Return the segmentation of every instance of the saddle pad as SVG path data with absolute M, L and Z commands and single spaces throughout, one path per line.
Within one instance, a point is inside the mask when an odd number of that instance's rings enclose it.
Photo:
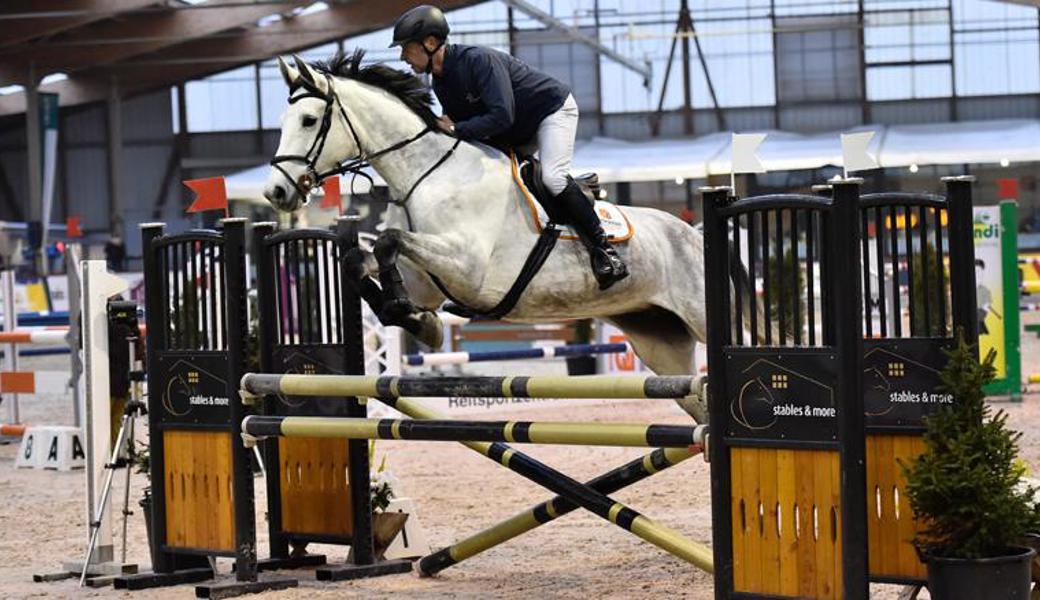
M 604 230 L 611 242 L 616 244 L 626 242 L 634 235 L 634 228 L 627 218 L 618 206 L 609 202 L 597 201 L 595 205 L 595 209 Z M 528 206 L 529 222 L 536 233 L 540 233 L 549 221 L 547 214 L 542 206 L 524 184 L 520 176 L 516 158 L 511 156 L 511 166 L 514 180 L 521 190 Z M 572 226 L 558 225 L 561 231 L 560 239 L 571 240 L 579 239 Z

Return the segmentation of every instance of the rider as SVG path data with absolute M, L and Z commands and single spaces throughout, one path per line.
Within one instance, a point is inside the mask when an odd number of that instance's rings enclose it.
M 406 12 L 396 20 L 391 47 L 401 45 L 401 59 L 409 64 L 416 73 L 432 74 L 434 90 L 446 114 L 438 120 L 442 130 L 464 140 L 489 141 L 513 147 L 537 148 L 542 166 L 542 178 L 556 205 L 566 212 L 590 255 L 593 272 L 602 291 L 628 275 L 627 267 L 610 244 L 592 204 L 569 175 L 579 114 L 578 106 L 566 85 L 507 54 L 484 47 L 445 43 L 450 30 L 442 10 L 434 6 L 421 5 Z

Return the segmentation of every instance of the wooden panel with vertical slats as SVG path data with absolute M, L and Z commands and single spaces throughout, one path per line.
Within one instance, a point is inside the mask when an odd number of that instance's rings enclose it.
M 163 434 L 165 468 L 166 534 L 165 545 L 169 547 L 231 553 L 235 552 L 234 533 L 234 510 L 232 490 L 232 441 L 229 433 L 222 431 L 166 430 Z
M 910 462 L 924 451 L 923 439 L 918 435 L 867 435 L 867 477 L 869 556 L 869 571 L 872 577 L 881 577 L 925 580 L 927 575 L 925 565 L 919 561 L 911 542 L 918 528 L 913 518 L 905 488 L 905 479 L 897 461 Z
M 836 599 L 841 597 L 840 502 L 839 454 L 833 451 L 738 447 L 731 450 L 734 591 L 766 595 Z
M 283 530 L 290 533 L 341 536 L 353 535 L 352 505 L 348 477 L 348 440 L 321 438 L 279 438 L 282 520 Z

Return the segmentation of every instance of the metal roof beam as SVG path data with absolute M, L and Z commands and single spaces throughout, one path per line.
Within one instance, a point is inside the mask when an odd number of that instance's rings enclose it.
M 153 5 L 157 0 L 32 0 L 32 2 L 14 2 L 9 0 L 0 3 L 0 47 L 12 46 L 73 29 L 125 12 L 133 11 Z
M 243 5 L 235 0 L 210 0 L 211 9 L 204 11 L 170 10 L 162 12 L 146 12 L 127 15 L 73 31 L 58 42 L 0 51 L 0 81 L 23 81 L 29 65 L 33 65 L 38 73 L 62 72 L 69 74 L 75 71 L 107 64 L 177 45 L 187 39 L 204 36 L 240 27 L 253 25 L 261 18 L 307 5 L 314 0 L 288 0 L 275 4 Z M 218 8 L 221 3 L 230 3 L 234 5 Z
M 551 29 L 558 31 L 573 41 L 585 45 L 638 74 L 642 76 L 644 85 L 648 87 L 652 75 L 649 63 L 641 64 L 618 53 L 600 42 L 584 34 L 578 29 L 563 22 L 525 0 L 502 0 L 502 2 L 522 12 Z

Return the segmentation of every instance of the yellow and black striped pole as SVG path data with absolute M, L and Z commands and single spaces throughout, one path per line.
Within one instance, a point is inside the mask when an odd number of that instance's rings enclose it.
M 418 397 L 557 398 L 600 399 L 683 398 L 696 391 L 697 378 L 688 376 L 545 376 L 523 377 L 471 377 L 373 376 L 274 374 L 261 374 L 250 373 L 243 377 L 240 388 L 250 395 L 273 394 L 327 397 L 331 396 L 385 398 Z
M 537 484 L 542 486 L 596 515 L 632 533 L 638 537 L 709 573 L 713 572 L 713 557 L 711 549 L 664 525 L 658 523 L 630 508 L 546 465 L 504 443 L 462 442 L 466 446 Z M 405 398 L 382 400 L 389 406 L 414 419 L 432 420 L 444 418 L 439 412 L 424 405 L 420 401 Z
M 245 418 L 242 423 L 242 433 L 258 438 L 277 436 L 286 437 L 301 437 L 433 441 L 474 441 L 595 446 L 660 447 L 681 448 L 703 444 L 706 426 L 663 425 L 649 424 L 501 421 L 422 420 L 402 419 L 377 419 L 336 417 L 250 416 Z
M 484 530 L 424 557 L 418 563 L 417 570 L 421 576 L 432 576 L 449 567 L 552 521 L 579 508 L 577 504 L 560 495 L 552 499 L 537 505 Z M 701 453 L 701 449 L 696 447 L 682 448 L 660 448 L 591 480 L 583 485 L 603 494 L 609 494 L 629 486 Z
M 471 449 L 499 463 L 503 466 L 557 494 L 675 556 L 688 562 L 709 573 L 713 571 L 711 549 L 684 536 L 680 533 L 656 522 L 567 476 L 503 443 L 473 442 L 460 442 Z M 443 418 L 440 413 L 412 399 L 384 399 L 384 403 L 415 419 L 434 420 Z

